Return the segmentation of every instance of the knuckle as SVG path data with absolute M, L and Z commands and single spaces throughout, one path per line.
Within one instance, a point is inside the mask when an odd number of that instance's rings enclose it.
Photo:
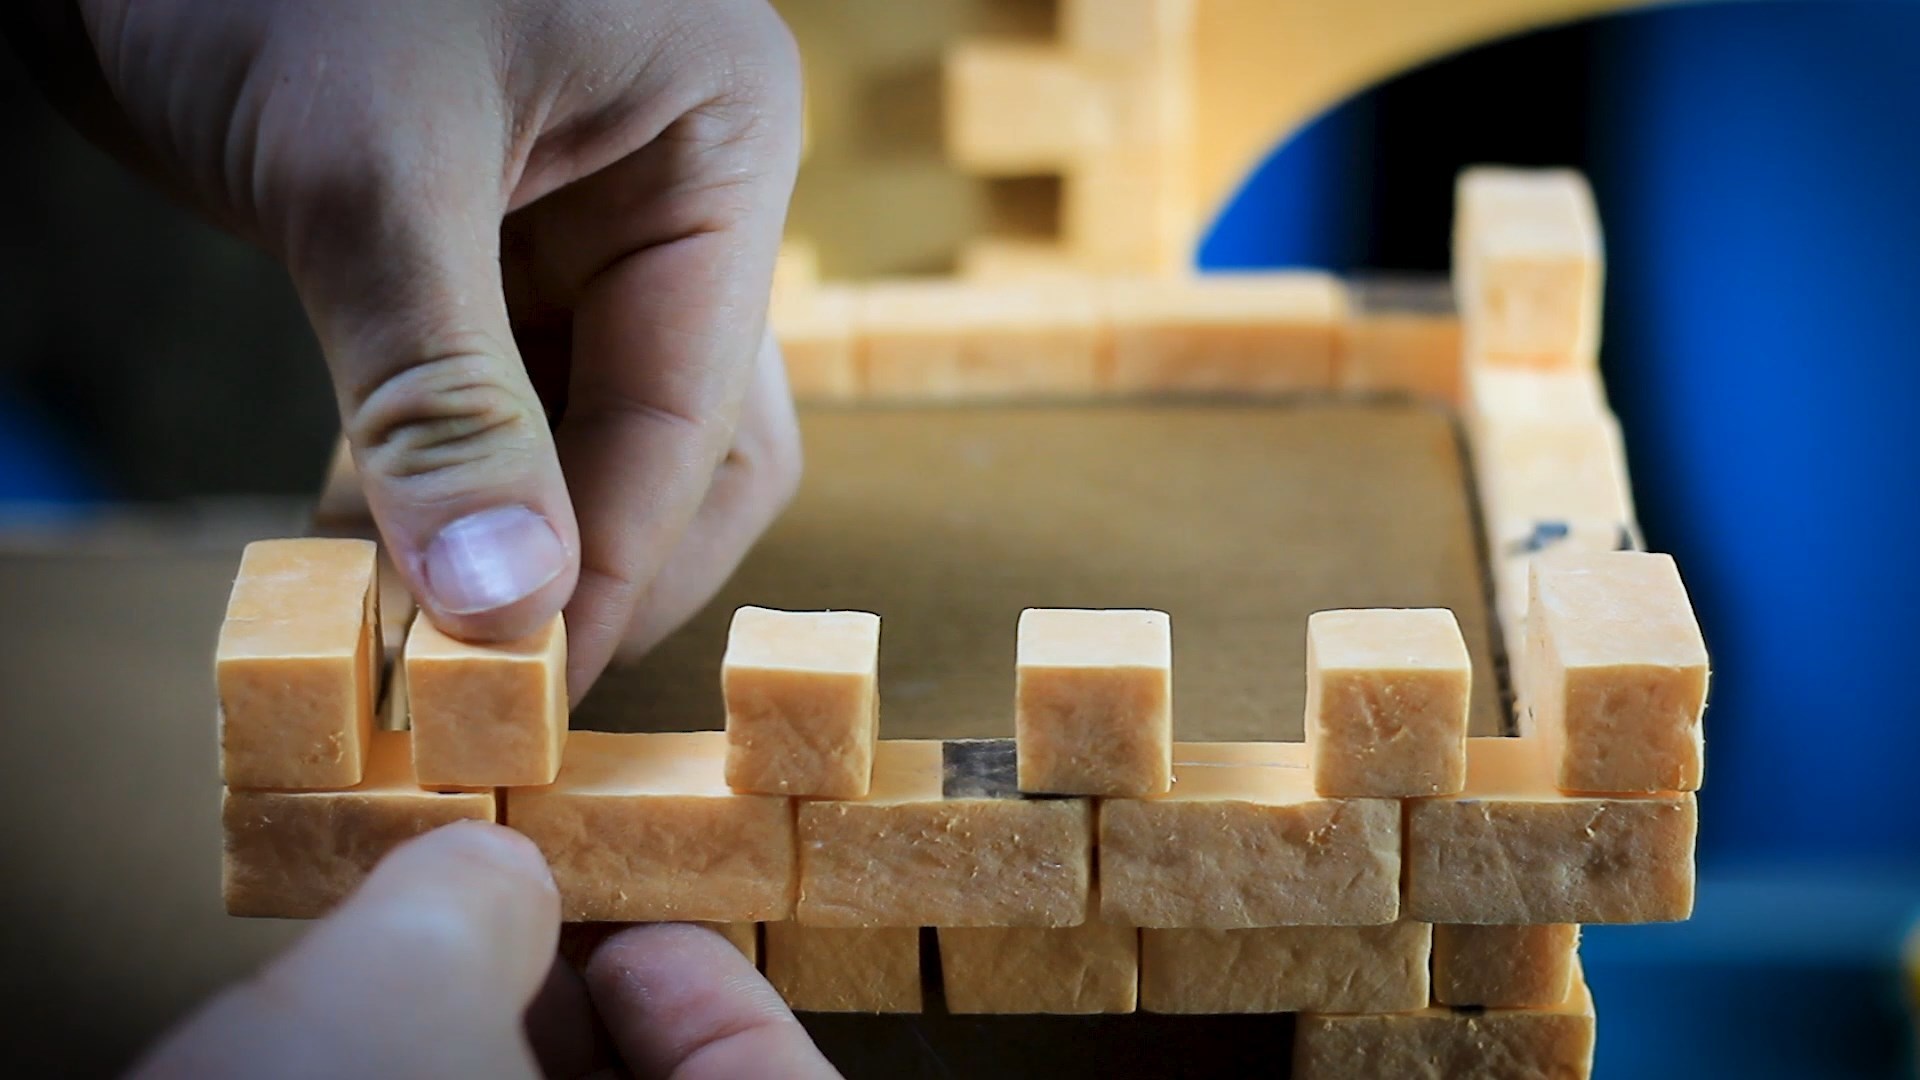
M 456 482 L 491 462 L 528 460 L 536 456 L 546 439 L 544 416 L 529 394 L 502 377 L 498 358 L 468 342 L 454 342 L 452 349 L 397 367 L 372 386 L 354 395 L 347 422 L 349 438 L 359 448 L 363 469 L 392 480 L 428 483 L 435 481 Z

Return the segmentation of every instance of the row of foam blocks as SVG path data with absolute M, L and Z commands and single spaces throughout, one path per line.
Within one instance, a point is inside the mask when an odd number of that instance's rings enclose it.
M 235 914 L 308 918 L 325 912 L 401 839 L 457 819 L 506 820 L 547 854 L 570 920 L 725 923 L 745 948 L 764 923 L 766 973 L 799 1010 L 912 1011 L 921 1007 L 920 928 L 936 933 L 945 1008 L 981 1012 L 1304 1012 L 1295 1047 L 1303 1076 L 1344 1075 L 1356 1044 L 1370 1064 L 1492 1051 L 1548 1076 L 1586 1069 L 1594 1020 L 1574 955 L 1575 923 L 1663 921 L 1689 915 L 1706 661 L 1683 585 L 1667 557 L 1631 552 L 1543 557 L 1533 566 L 1528 737 L 1468 738 L 1469 655 L 1449 611 L 1378 609 L 1316 613 L 1309 622 L 1306 742 L 1186 743 L 1173 741 L 1171 624 L 1162 612 L 1033 610 L 1020 617 L 1014 740 L 877 740 L 879 618 L 861 613 L 738 612 L 723 666 L 726 732 L 568 733 L 562 626 L 502 647 L 462 644 L 416 618 L 387 689 L 411 730 L 374 731 L 381 651 L 375 545 L 354 539 L 257 542 L 244 556 L 219 644 L 227 904 Z

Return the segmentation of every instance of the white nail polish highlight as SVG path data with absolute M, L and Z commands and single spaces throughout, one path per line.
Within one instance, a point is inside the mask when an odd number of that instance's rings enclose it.
M 424 561 L 427 587 L 436 605 L 445 612 L 458 615 L 478 614 L 509 606 L 550 583 L 565 571 L 568 556 L 556 532 L 543 517 L 523 505 L 488 509 L 457 520 L 444 527 L 427 548 Z

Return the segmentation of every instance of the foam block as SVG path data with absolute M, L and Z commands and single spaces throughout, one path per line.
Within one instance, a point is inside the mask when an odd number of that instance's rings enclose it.
M 1474 451 L 1483 504 L 1490 528 L 1508 523 L 1554 520 L 1603 520 L 1630 524 L 1635 518 L 1618 423 L 1610 416 L 1593 419 L 1542 420 L 1486 416 L 1476 421 Z M 1513 537 L 1495 535 L 1494 540 L 1505 541 Z
M 1124 925 L 1224 929 L 1266 926 L 1377 925 L 1399 917 L 1400 865 L 1400 807 L 1389 799 L 1330 799 L 1314 793 L 1306 748 L 1300 743 L 1176 743 L 1173 788 L 1168 794 L 1140 799 L 1109 799 L 1101 804 L 1098 851 L 1102 919 Z
M 871 790 L 865 799 L 804 801 L 799 805 L 800 889 L 796 921 L 814 926 L 1070 926 L 1084 921 L 1091 879 L 1092 809 L 1085 799 L 1022 797 L 1014 782 L 1013 740 L 949 740 L 883 740 L 877 746 Z
M 1578 963 L 1579 926 L 1570 924 L 1501 926 L 1443 925 L 1433 928 L 1433 992 L 1435 1001 L 1444 1005 L 1491 1007 L 1549 1007 L 1567 998 Z
M 1396 922 L 1375 927 L 1275 927 L 1221 930 L 1195 929 L 1148 929 L 1141 931 L 1141 1008 L 1149 1012 L 1195 1014 L 1314 1012 L 1396 1012 L 1422 1008 L 1429 1002 L 1428 962 L 1431 928 L 1425 923 Z
M 1018 747 L 1019 787 L 1029 792 L 1137 797 L 1166 791 L 1171 783 L 1172 709 L 1171 627 L 1164 612 L 1131 610 L 1029 609 L 1021 615 L 1018 629 L 1015 722 Z
M 768 321 L 784 355 L 789 386 L 796 401 L 843 402 L 856 399 L 861 392 L 856 355 L 856 330 L 857 292 L 846 286 L 816 285 L 777 290 L 770 301 Z
M 1470 737 L 1466 788 L 1459 794 L 1407 802 L 1405 917 L 1434 923 L 1503 924 L 1659 922 L 1685 919 L 1692 911 L 1697 807 L 1691 792 L 1606 797 L 1565 795 L 1555 790 L 1543 743 L 1535 738 Z
M 1052 46 L 990 41 L 964 41 L 948 50 L 944 65 L 947 157 L 965 171 L 996 175 L 1031 175 L 1062 171 L 1104 136 L 1104 112 L 1092 86 L 1065 52 Z
M 1673 558 L 1646 552 L 1610 552 L 1598 554 L 1557 554 L 1536 560 L 1532 566 L 1526 675 L 1530 727 L 1544 740 L 1558 787 L 1569 791 L 1633 792 L 1695 790 L 1701 786 L 1704 763 L 1702 724 L 1709 674 L 1704 640 Z
M 1393 798 L 1457 792 L 1465 783 L 1465 755 L 1472 670 L 1465 642 L 1452 612 L 1446 609 L 1365 609 L 1316 612 L 1308 619 L 1305 735 L 1316 792 L 1326 796 Z
M 868 794 L 879 709 L 877 679 L 880 617 L 864 612 L 787 612 L 744 606 L 734 616 L 721 669 L 728 744 L 726 782 L 737 792 L 854 799 Z
M 1336 380 L 1339 389 L 1356 392 L 1403 392 L 1450 405 L 1462 400 L 1461 328 L 1450 285 L 1443 279 L 1359 279 L 1349 283 L 1350 311 L 1341 336 Z
M 916 928 L 834 928 L 807 926 L 789 922 L 766 923 L 766 977 L 794 1011 L 807 1012 L 916 1013 L 922 1010 L 922 980 L 920 962 L 920 931 Z
M 1458 290 L 1469 358 L 1489 365 L 1559 369 L 1593 366 L 1598 357 L 1603 266 L 1600 228 L 1590 189 L 1580 173 L 1564 169 L 1528 170 L 1478 166 L 1462 172 L 1456 187 L 1453 279 Z
M 1583 1080 L 1591 1075 L 1595 1034 L 1594 1004 L 1583 979 L 1576 977 L 1566 1000 L 1550 1008 L 1459 1011 L 1439 1006 L 1395 1014 L 1302 1014 L 1296 1022 L 1292 1075 L 1296 1080 L 1369 1080 L 1381 1077 L 1435 1080 L 1466 1076 L 1494 1080 Z
M 748 922 L 787 919 L 793 911 L 795 862 L 792 801 L 787 798 L 733 793 L 724 783 L 725 737 L 723 732 L 661 733 L 582 732 L 569 739 L 561 772 L 551 785 L 509 790 L 507 821 L 534 841 L 548 858 L 561 895 L 564 918 L 577 921 L 677 921 Z
M 381 656 L 375 544 L 346 538 L 254 541 L 244 551 L 219 636 L 215 660 L 223 780 L 229 787 L 338 790 L 361 782 L 374 721 Z
M 344 791 L 270 791 L 226 790 L 221 808 L 224 837 L 223 896 L 230 915 L 291 918 L 319 918 L 350 894 L 388 851 L 407 839 L 460 820 L 495 820 L 495 794 L 491 791 L 442 795 L 424 790 L 413 779 L 410 742 L 403 732 L 372 732 L 364 777 L 360 783 Z
M 1223 274 L 1186 278 L 1122 278 L 1107 283 L 1102 298 L 1112 329 L 1111 389 L 1127 394 L 1269 394 L 1333 388 L 1339 328 L 1347 311 L 1344 291 L 1337 278 L 1318 272 L 1292 271 L 1257 274 Z
M 1136 1005 L 1139 968 L 1139 933 L 1134 928 L 1109 924 L 1091 918 L 1079 926 L 1056 928 L 991 927 L 944 927 L 937 931 L 946 1008 L 951 1014 L 1070 1014 L 1131 1013 Z
M 424 785 L 478 787 L 539 785 L 553 781 L 560 767 L 568 729 L 565 628 L 558 614 L 539 631 L 515 642 L 488 644 L 465 643 L 442 632 L 423 616 L 416 618 L 408 634 L 403 655 L 416 770 Z
M 876 282 L 863 289 L 855 317 L 860 334 L 859 363 L 866 391 L 873 397 L 891 400 L 1000 400 L 1042 396 L 1085 396 L 1095 390 L 1103 337 L 1091 285 L 1083 280 L 979 282 L 925 280 Z

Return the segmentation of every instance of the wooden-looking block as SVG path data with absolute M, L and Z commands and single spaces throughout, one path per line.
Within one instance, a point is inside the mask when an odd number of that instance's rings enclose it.
M 1029 792 L 1115 796 L 1149 795 L 1167 791 L 1171 782 L 1172 720 L 1171 620 L 1164 612 L 1141 610 L 1027 609 L 1020 617 L 1017 635 L 1016 724 L 1019 788 Z
M 1449 284 L 1444 280 L 1408 279 L 1361 279 L 1349 283 L 1350 315 L 1341 333 L 1337 380 L 1339 389 L 1356 392 L 1403 392 L 1453 405 L 1462 399 L 1462 352 L 1460 323 Z
M 1619 551 L 1599 554 L 1557 554 L 1536 560 L 1532 567 L 1526 676 L 1530 727 L 1545 742 L 1557 786 L 1568 791 L 1613 792 L 1691 791 L 1701 787 L 1704 764 L 1703 717 L 1709 674 L 1705 643 L 1674 559 L 1665 554 Z
M 1389 799 L 1330 799 L 1314 793 L 1305 745 L 1298 743 L 1176 743 L 1174 750 L 1174 785 L 1168 794 L 1140 799 L 1106 799 L 1100 807 L 1098 855 L 1102 919 L 1125 925 L 1224 929 L 1270 926 L 1376 925 L 1394 921 L 1400 914 L 1400 806 Z
M 1500 926 L 1442 925 L 1433 928 L 1433 996 L 1437 1003 L 1455 1006 L 1548 1008 L 1568 998 L 1576 968 L 1580 926 L 1570 924 Z
M 702 922 L 697 924 L 715 932 L 732 944 L 751 964 L 758 966 L 760 959 L 759 934 L 759 924 L 752 922 Z
M 361 782 L 375 713 L 381 653 L 375 543 L 349 539 L 293 539 L 254 541 L 244 551 L 219 636 L 215 661 L 223 781 L 235 788 L 344 789 Z
M 786 237 L 782 241 L 776 257 L 772 286 L 774 294 L 816 287 L 821 279 L 818 248 L 810 241 L 794 237 Z
M 373 732 L 363 781 L 345 791 L 272 791 L 226 790 L 222 806 L 224 839 L 223 892 L 228 913 L 242 917 L 319 918 L 352 892 L 387 852 L 407 839 L 461 820 L 495 821 L 495 794 L 491 791 L 442 795 L 424 790 L 414 781 L 409 738 L 401 732 Z
M 725 737 L 724 732 L 660 733 L 582 732 L 570 737 L 560 773 L 552 785 L 510 790 L 507 822 L 533 840 L 547 856 L 562 898 L 563 917 L 575 921 L 682 921 L 745 922 L 787 919 L 793 911 L 795 860 L 792 799 L 733 793 L 724 783 Z
M 403 654 L 416 771 L 424 785 L 479 787 L 543 785 L 552 782 L 559 771 L 568 731 L 568 697 L 566 681 L 566 631 L 558 614 L 540 631 L 514 642 L 491 644 L 465 643 L 442 632 L 423 615 L 413 621 Z
M 1537 559 L 1567 553 L 1595 553 L 1643 550 L 1643 544 L 1633 524 L 1609 520 L 1516 520 L 1488 523 L 1488 536 L 1492 549 L 1491 565 L 1495 596 L 1495 610 L 1507 652 L 1517 715 L 1524 716 L 1529 685 L 1526 623 L 1532 566 Z
M 1082 277 L 1084 273 L 1076 267 L 1059 241 L 991 236 L 984 236 L 968 242 L 961 249 L 957 270 L 960 278 L 987 281 L 1061 280 Z
M 797 401 L 843 402 L 858 398 L 861 389 L 856 358 L 855 318 L 858 292 L 845 286 L 822 285 L 776 290 L 770 303 L 768 321 L 783 353 L 790 390 Z
M 742 606 L 734 616 L 721 669 L 728 744 L 726 780 L 735 791 L 830 798 L 860 798 L 868 794 L 878 725 L 878 686 L 879 616 L 862 612 L 788 612 Z
M 1458 1011 L 1440 1006 L 1404 1013 L 1343 1015 L 1303 1014 L 1296 1021 L 1292 1076 L 1296 1080 L 1375 1080 L 1382 1077 L 1431 1078 L 1473 1077 L 1482 1080 L 1584 1080 L 1591 1075 L 1595 1035 L 1594 1003 L 1583 979 L 1576 977 L 1566 1000 L 1550 1008 Z
M 1197 929 L 1147 929 L 1141 931 L 1141 1008 L 1148 1012 L 1186 1014 L 1313 1012 L 1399 1012 L 1426 1007 L 1429 999 L 1428 960 L 1432 928 L 1425 923 L 1395 922 L 1377 926 L 1343 927 L 1275 927 L 1221 930 Z
M 911 927 L 863 928 L 835 928 L 806 926 L 789 922 L 766 923 L 766 978 L 796 1012 L 916 1013 L 922 1011 L 922 984 L 919 929 Z
M 1105 117 L 1094 90 L 1068 55 L 1052 46 L 992 41 L 964 41 L 948 50 L 944 64 L 945 133 L 948 159 L 963 170 L 990 175 L 1028 175 L 1060 171 L 1072 165 L 1084 150 L 1103 141 L 1106 135 Z
M 1106 923 L 1092 916 L 1080 926 L 1055 928 L 987 927 L 948 927 L 937 930 L 945 1004 L 951 1014 L 1092 1014 L 1133 1012 L 1136 1006 L 1139 971 L 1139 930 Z
M 798 811 L 800 882 L 796 921 L 814 926 L 1072 926 L 1085 918 L 1091 878 L 1092 808 L 1085 799 L 1023 797 L 1016 788 L 1013 740 L 883 740 L 877 745 L 871 790 L 863 800 L 801 801 Z
M 1058 6 L 1059 36 L 1079 59 L 1096 64 L 1115 64 L 1131 67 L 1187 45 L 1192 40 L 1193 4 L 1188 0 L 1062 0 Z
M 897 281 L 870 284 L 861 293 L 855 317 L 859 333 L 859 365 L 865 390 L 873 397 L 894 400 L 1004 399 L 1043 396 L 1084 396 L 1095 391 L 1103 338 L 1091 284 L 1083 280 L 1017 282 Z
M 1542 420 L 1483 416 L 1473 423 L 1473 450 L 1486 518 L 1489 523 L 1550 520 L 1605 520 L 1629 523 L 1635 520 L 1619 426 L 1611 416 L 1589 419 Z
M 1104 293 L 1105 312 L 1112 328 L 1111 388 L 1126 394 L 1267 394 L 1333 388 L 1339 331 L 1347 310 L 1344 288 L 1336 278 L 1320 272 L 1293 271 L 1256 274 L 1218 274 L 1180 279 L 1119 279 L 1107 283 Z
M 1579 172 L 1563 169 L 1528 170 L 1478 166 L 1464 171 L 1457 180 L 1454 243 L 1454 275 L 1470 360 L 1500 366 L 1563 368 L 1593 366 L 1598 354 L 1603 267 L 1600 226 L 1589 186 Z
M 1407 802 L 1405 917 L 1428 922 L 1471 924 L 1636 923 L 1687 919 L 1693 906 L 1697 807 L 1693 793 L 1610 796 L 1564 795 L 1555 790 L 1543 745 L 1535 738 L 1474 737 L 1468 740 L 1468 780 L 1462 793 Z
M 1364 609 L 1315 612 L 1308 619 L 1305 734 L 1316 792 L 1327 796 L 1396 798 L 1456 792 L 1464 785 L 1471 674 L 1470 656 L 1452 611 L 1445 609 Z
M 1609 402 L 1599 370 L 1590 368 L 1545 371 L 1473 365 L 1465 369 L 1463 411 L 1470 419 L 1487 418 L 1552 422 L 1597 420 L 1612 416 Z

